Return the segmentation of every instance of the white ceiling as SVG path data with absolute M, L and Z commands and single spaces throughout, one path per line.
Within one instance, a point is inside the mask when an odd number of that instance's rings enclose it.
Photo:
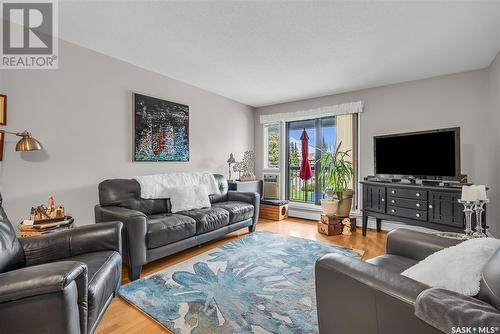
M 60 36 L 66 40 L 252 106 L 259 106 L 349 91 L 487 67 L 500 48 L 500 1 L 480 2 L 399 2 L 223 1 L 62 1 L 60 5 Z

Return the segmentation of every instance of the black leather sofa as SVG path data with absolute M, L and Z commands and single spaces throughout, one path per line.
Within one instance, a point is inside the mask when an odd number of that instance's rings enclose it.
M 83 334 L 94 332 L 107 307 L 118 290 L 121 282 L 121 233 L 122 223 L 115 222 L 99 225 L 89 225 L 49 235 L 18 239 L 12 226 L 1 205 L 0 195 L 0 333 L 14 333 L 18 334 L 47 333 Z
M 220 194 L 210 196 L 211 207 L 172 213 L 169 199 L 140 199 L 140 185 L 135 179 L 112 179 L 101 182 L 98 187 L 100 204 L 95 207 L 95 218 L 97 223 L 115 220 L 122 221 L 124 225 L 123 234 L 123 260 L 129 267 L 129 280 L 138 280 L 143 265 L 155 260 L 209 241 L 241 228 L 248 227 L 250 232 L 254 232 L 259 214 L 260 197 L 258 193 L 252 193 L 228 191 L 228 183 L 224 176 L 218 174 L 214 174 L 219 186 Z
M 423 333 L 436 334 L 444 332 L 433 325 L 444 323 L 459 327 L 482 326 L 492 319 L 498 321 L 500 305 L 500 248 L 490 259 L 483 271 L 479 294 L 473 298 L 449 292 L 439 292 L 445 300 L 433 300 L 434 305 L 418 305 L 429 299 L 420 297 L 435 289 L 399 274 L 438 250 L 457 244 L 460 240 L 449 239 L 430 234 L 399 228 L 388 233 L 386 254 L 376 257 L 365 262 L 336 254 L 325 255 L 316 262 L 316 288 L 319 328 L 321 334 L 362 334 L 366 333 L 387 334 L 419 334 Z M 438 319 L 432 326 L 415 315 L 416 308 L 427 310 L 434 317 Z M 480 308 L 492 310 L 482 325 L 478 316 L 485 313 Z M 450 334 L 452 329 L 448 327 L 443 331 Z

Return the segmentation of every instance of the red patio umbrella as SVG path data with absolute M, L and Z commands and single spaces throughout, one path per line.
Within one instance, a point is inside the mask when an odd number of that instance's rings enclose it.
M 300 179 L 307 181 L 308 180 L 312 178 L 312 171 L 309 163 L 308 156 L 308 142 L 309 138 L 305 129 L 304 127 L 301 137 L 300 136 L 301 142 L 301 150 L 302 160 L 300 168 L 299 175 Z

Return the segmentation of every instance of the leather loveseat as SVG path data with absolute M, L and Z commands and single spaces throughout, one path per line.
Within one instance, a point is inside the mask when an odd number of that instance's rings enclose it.
M 460 240 L 444 238 L 439 236 L 400 228 L 388 233 L 386 254 L 376 257 L 365 262 L 360 260 L 335 254 L 328 254 L 316 261 L 316 288 L 319 328 L 321 334 L 398 334 L 402 333 L 411 334 L 465 333 L 468 327 L 471 333 L 494 333 L 490 330 L 479 332 L 476 327 L 494 323 L 496 327 L 500 326 L 500 249 L 491 257 L 483 270 L 479 294 L 474 297 L 468 297 L 447 290 L 434 288 L 399 274 L 438 250 L 458 244 Z M 425 321 L 416 316 L 423 311 L 428 313 Z
M 87 334 L 94 332 L 107 307 L 118 290 L 121 282 L 121 222 L 115 222 L 99 225 L 88 225 L 48 235 L 18 239 L 12 226 L 1 205 L 0 195 L 0 333 L 30 334 L 41 333 Z
M 170 199 L 141 199 L 140 194 L 140 185 L 135 179 L 117 179 L 105 180 L 99 184 L 99 200 L 100 204 L 95 207 L 95 218 L 97 223 L 115 220 L 123 222 L 123 260 L 129 267 L 129 279 L 134 280 L 139 278 L 143 265 L 155 260 L 181 251 L 217 238 L 223 235 L 248 226 L 250 232 L 254 232 L 259 214 L 260 197 L 258 193 L 251 193 L 228 191 L 228 183 L 223 175 L 214 174 L 219 186 L 220 194 L 210 196 L 211 207 L 171 213 Z

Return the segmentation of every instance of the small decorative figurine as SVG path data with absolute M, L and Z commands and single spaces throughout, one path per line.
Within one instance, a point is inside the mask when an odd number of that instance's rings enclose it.
M 63 204 L 56 206 L 55 201 L 53 196 L 50 196 L 48 200 L 48 208 L 43 205 L 32 207 L 30 213 L 30 220 L 37 221 L 53 219 L 62 219 L 65 217 L 64 208 Z
M 53 209 L 55 206 L 55 201 L 53 196 L 51 196 L 53 195 L 49 196 L 48 201 L 48 207 L 49 209 Z
M 342 220 L 343 228 L 342 234 L 345 235 L 349 236 L 352 235 L 351 228 L 351 222 L 349 218 L 346 218 Z

